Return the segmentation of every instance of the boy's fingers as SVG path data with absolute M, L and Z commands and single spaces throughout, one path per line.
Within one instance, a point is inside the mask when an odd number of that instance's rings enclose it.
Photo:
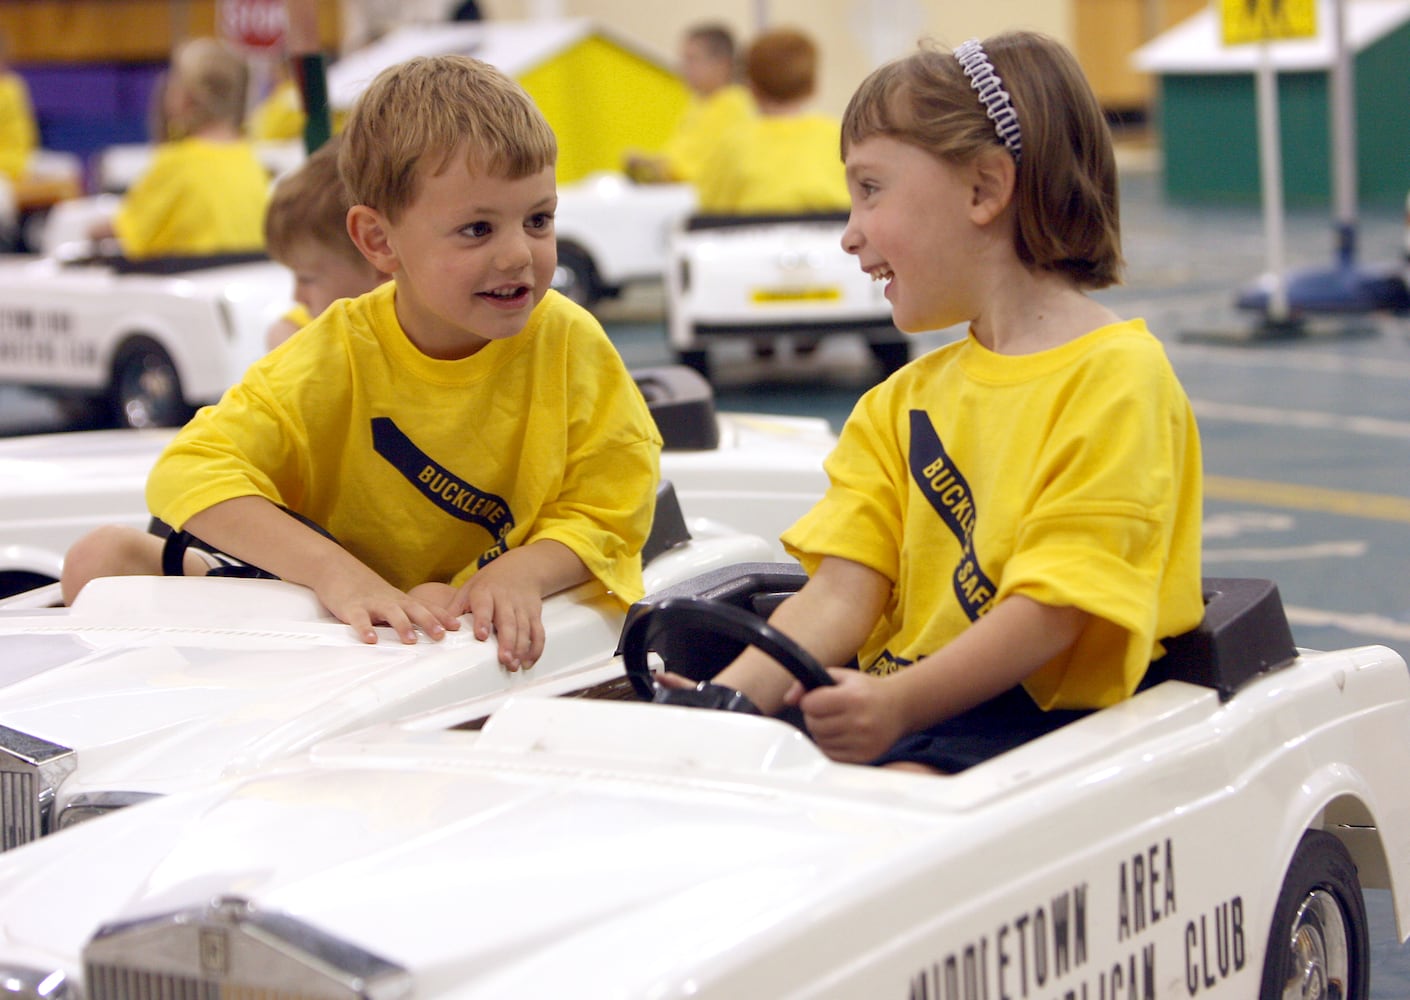
M 378 640 L 377 634 L 372 625 L 370 616 L 365 610 L 358 608 L 347 616 L 347 623 L 360 641 L 370 644 L 375 644 Z
M 542 656 L 546 638 L 541 615 L 533 615 L 530 624 L 530 646 L 525 666 L 530 667 Z
M 406 612 L 399 606 L 394 606 L 386 616 L 386 622 L 396 633 L 403 644 L 415 644 L 418 640 L 417 632 Z
M 483 641 L 488 640 L 493 622 L 494 600 L 486 594 L 472 595 L 467 609 L 473 618 L 474 630 L 477 639 Z

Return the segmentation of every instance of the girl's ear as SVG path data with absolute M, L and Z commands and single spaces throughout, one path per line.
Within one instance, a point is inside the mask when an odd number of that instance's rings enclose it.
M 393 275 L 399 268 L 399 259 L 389 239 L 389 227 L 382 213 L 366 205 L 354 205 L 348 211 L 346 225 L 349 236 L 362 255 L 380 272 L 387 275 Z
M 995 147 L 980 153 L 970 165 L 970 175 L 972 187 L 971 220 L 977 225 L 986 225 L 1003 213 L 1012 201 L 1016 172 L 1016 164 L 1006 150 Z

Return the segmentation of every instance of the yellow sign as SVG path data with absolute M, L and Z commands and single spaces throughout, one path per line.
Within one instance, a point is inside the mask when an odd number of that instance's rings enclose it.
M 1272 40 L 1314 37 L 1317 33 L 1316 0 L 1220 0 L 1222 11 L 1223 44 L 1233 45 Z

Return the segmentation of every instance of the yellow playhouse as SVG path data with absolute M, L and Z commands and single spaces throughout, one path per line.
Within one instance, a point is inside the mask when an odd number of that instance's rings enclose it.
M 400 28 L 367 47 L 345 56 L 329 69 L 329 99 L 335 110 L 347 108 L 378 71 L 416 55 L 463 53 L 493 64 L 518 81 L 536 101 L 557 134 L 559 144 L 558 181 L 566 184 L 598 171 L 620 169 L 624 152 L 629 149 L 657 150 L 666 139 L 688 102 L 689 90 L 668 63 L 634 41 L 589 19 L 495 21 L 414 25 Z

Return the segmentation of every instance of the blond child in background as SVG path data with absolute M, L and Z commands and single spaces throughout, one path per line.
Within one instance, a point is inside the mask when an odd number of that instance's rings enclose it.
M 269 255 L 292 272 L 297 308 L 278 320 L 266 334 L 266 348 L 273 349 L 321 313 L 337 299 L 358 297 L 388 278 L 364 257 L 347 233 L 346 219 L 351 203 L 338 172 L 338 140 L 336 136 L 276 184 L 265 218 L 265 239 Z
M 1011 32 L 949 52 L 928 48 L 873 72 L 854 95 L 843 119 L 843 148 L 853 206 L 842 244 L 885 289 L 898 328 L 910 333 L 968 323 L 968 337 L 914 360 L 859 401 L 826 465 L 831 484 L 823 500 L 782 537 L 811 577 L 770 619 L 830 669 L 835 685 L 804 693 L 778 665 L 754 649 L 722 671 L 717 683 L 742 691 L 765 711 L 798 703 L 813 738 L 832 759 L 934 772 L 955 772 L 1133 693 L 1165 639 L 1195 627 L 1203 613 L 1200 577 L 1201 457 L 1192 409 L 1159 343 L 1140 320 L 1122 320 L 1086 293 L 1118 281 L 1121 262 L 1116 169 L 1107 124 L 1075 60 L 1060 44 L 1040 34 Z M 856 656 L 861 670 L 836 669 Z
M 114 218 L 91 231 L 93 238 L 116 237 L 125 256 L 135 259 L 163 256 L 256 252 L 263 248 L 262 223 L 269 194 L 270 177 L 241 133 L 249 74 L 244 60 L 227 44 L 212 38 L 196 38 L 182 45 L 173 56 L 161 93 L 165 140 L 159 144 L 150 167 L 126 193 Z
M 377 639 L 374 623 L 389 624 L 403 642 L 416 642 L 418 629 L 437 639 L 469 613 L 478 639 L 497 634 L 500 663 L 511 669 L 533 665 L 543 649 L 542 598 L 595 579 L 624 607 L 642 595 L 641 552 L 652 520 L 661 441 L 641 394 L 597 320 L 549 287 L 555 267 L 556 141 L 546 121 L 519 85 L 485 63 L 459 56 L 408 60 L 379 74 L 352 109 L 338 162 L 351 199 L 348 232 L 365 257 L 394 280 L 356 299 L 337 301 L 300 333 L 257 362 L 217 405 L 201 410 L 158 459 L 146 492 L 153 514 L 243 561 L 313 589 L 324 605 L 367 643 Z M 281 506 L 326 528 L 338 543 L 284 513 Z
M 809 36 L 794 29 L 780 28 L 763 33 L 750 45 L 745 57 L 746 78 L 758 109 L 757 116 L 741 124 L 717 144 L 697 178 L 701 212 L 727 214 L 795 213 L 838 211 L 848 208 L 848 193 L 842 165 L 838 159 L 839 125 L 836 119 L 809 108 L 816 89 L 818 50 Z
M 680 71 L 692 93 L 692 98 L 675 130 L 658 154 L 630 153 L 626 160 L 626 172 L 639 182 L 697 182 L 719 145 L 754 116 L 755 108 L 751 93 L 737 81 L 737 66 L 734 37 L 726 26 L 715 24 L 701 24 L 687 30 L 681 43 Z

